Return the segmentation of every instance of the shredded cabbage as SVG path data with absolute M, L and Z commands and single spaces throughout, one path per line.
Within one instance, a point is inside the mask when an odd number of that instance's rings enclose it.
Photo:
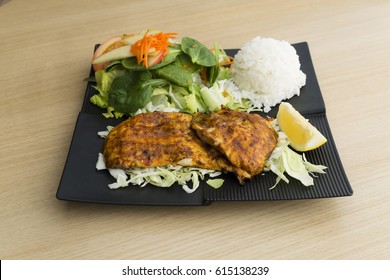
M 175 182 L 182 186 L 182 189 L 188 193 L 192 193 L 198 189 L 200 180 L 204 179 L 205 175 L 212 177 L 218 176 L 222 173 L 217 171 L 191 167 L 190 167 L 168 165 L 163 167 L 133 168 L 125 170 L 119 169 L 108 169 L 109 172 L 117 181 L 107 186 L 111 189 L 116 189 L 129 186 L 131 184 L 143 187 L 149 184 L 160 187 L 171 187 Z M 99 170 L 107 169 L 105 165 L 103 155 L 99 152 L 96 168 Z
M 216 189 L 220 188 L 223 185 L 224 181 L 223 179 L 210 179 L 206 181 L 207 184 Z
M 202 97 L 209 111 L 215 111 L 220 109 L 221 107 L 226 105 L 233 100 L 232 96 L 230 95 L 224 94 L 223 82 L 220 81 L 215 83 L 214 84 L 213 86 L 209 88 L 205 86 L 202 87 L 200 91 Z
M 290 176 L 298 180 L 305 186 L 309 186 L 314 185 L 314 181 L 311 175 L 314 176 L 313 172 L 314 173 L 319 173 L 324 174 L 327 167 L 322 165 L 316 165 L 308 162 L 304 154 L 299 154 L 293 150 L 289 146 L 289 142 L 286 134 L 281 131 L 275 118 L 271 123 L 275 130 L 278 134 L 278 141 L 276 146 L 273 152 L 267 161 L 266 160 L 264 171 L 271 171 L 277 175 L 276 183 L 269 189 L 274 189 L 281 180 L 286 181 L 284 182 L 289 183 L 289 179 L 283 174 L 286 173 Z

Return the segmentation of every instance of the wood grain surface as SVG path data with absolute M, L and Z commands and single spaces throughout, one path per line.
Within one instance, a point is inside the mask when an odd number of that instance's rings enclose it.
M 390 104 L 390 1 L 358 1 L 204 1 L 148 0 L 144 1 L 38 0 L 33 1 L 7 0 L 0 3 L 0 233 L 0 259 L 390 259 L 390 165 L 390 121 L 388 113 Z M 147 27 L 192 36 L 210 47 L 216 40 L 222 48 L 238 48 L 257 35 L 286 40 L 292 43 L 308 41 L 316 72 L 325 101 L 327 114 L 340 156 L 354 192 L 353 197 L 292 201 L 215 203 L 207 207 L 159 207 L 121 206 L 73 203 L 56 200 L 55 196 L 68 151 L 77 115 L 80 110 L 86 86 L 83 80 L 89 73 L 93 46 L 114 35 L 139 32 Z

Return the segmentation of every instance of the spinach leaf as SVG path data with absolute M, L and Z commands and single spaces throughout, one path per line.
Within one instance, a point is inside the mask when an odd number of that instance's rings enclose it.
M 220 73 L 220 67 L 218 66 L 213 66 L 215 67 L 210 67 L 206 69 L 206 71 L 209 81 L 209 85 L 211 86 L 216 82 L 218 77 Z
M 106 66 L 105 70 L 106 72 L 110 72 L 118 67 L 122 66 L 121 61 L 119 60 L 114 60 L 116 61 L 112 61 L 108 66 Z
M 217 63 L 217 64 L 211 67 L 207 68 L 206 72 L 207 72 L 209 79 L 209 83 L 211 87 L 216 81 L 220 73 L 220 68 L 221 70 L 219 63 Z M 219 62 L 220 57 L 220 53 L 221 53 L 217 44 L 218 43 L 214 43 L 214 56 L 216 61 Z
M 178 55 L 182 54 L 181 46 L 179 44 L 175 44 L 172 46 L 168 47 L 168 53 L 164 56 L 162 61 L 159 63 L 153 66 L 152 65 L 152 69 L 156 69 L 167 65 L 175 61 Z M 160 67 L 157 66 L 160 64 Z M 153 68 L 154 67 L 156 68 Z
M 194 63 L 192 62 L 190 57 L 186 54 L 185 53 L 181 53 L 177 58 L 175 62 L 178 66 L 186 70 L 191 73 L 194 73 L 198 71 L 202 66 Z
M 137 63 L 137 58 L 135 57 L 130 57 L 128 58 L 122 59 L 122 63 L 123 67 L 131 71 L 146 71 L 146 68 L 142 65 Z
M 152 79 L 150 72 L 127 72 L 125 75 L 115 78 L 108 93 L 108 100 L 109 106 L 113 107 L 117 112 L 126 113 L 124 114 L 135 113 L 139 109 L 143 108 L 150 102 L 152 93 L 155 86 L 161 86 L 166 84 L 166 81 L 156 79 Z
M 203 66 L 209 67 L 213 66 L 217 64 L 217 62 L 214 55 L 208 48 L 198 41 L 192 38 L 187 37 L 183 37 L 181 43 L 181 47 L 184 53 L 185 53 L 191 57 L 192 62 Z
M 167 80 L 173 83 L 174 84 L 181 86 L 186 87 L 190 86 L 192 83 L 192 74 L 179 66 L 175 64 L 170 64 L 166 66 L 152 71 L 159 77 Z

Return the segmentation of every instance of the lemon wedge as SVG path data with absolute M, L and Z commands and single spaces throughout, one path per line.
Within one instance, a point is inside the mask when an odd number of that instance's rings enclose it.
M 279 110 L 277 116 L 277 121 L 280 128 L 286 135 L 290 142 L 290 146 L 297 151 L 303 152 L 315 149 L 326 143 L 327 139 L 306 119 L 290 104 L 285 102 L 282 102 L 279 107 Z

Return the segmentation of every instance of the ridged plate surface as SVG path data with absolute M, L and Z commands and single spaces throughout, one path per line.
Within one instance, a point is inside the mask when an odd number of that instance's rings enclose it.
M 282 182 L 273 190 L 268 189 L 274 184 L 276 176 L 269 172 L 258 176 L 252 180 L 245 182 L 245 185 L 240 185 L 234 175 L 230 174 L 224 175 L 225 183 L 220 189 L 215 190 L 202 181 L 198 190 L 192 194 L 186 194 L 178 184 L 166 189 L 148 185 L 143 188 L 133 186 L 115 190 L 111 190 L 106 186 L 114 181 L 106 170 L 98 171 L 95 167 L 98 153 L 102 151 L 103 141 L 96 133 L 105 129 L 107 125 L 117 125 L 122 119 L 105 119 L 101 114 L 103 110 L 90 103 L 89 98 L 97 92 L 93 87 L 93 83 L 88 83 L 81 111 L 77 119 L 74 133 L 57 194 L 57 199 L 72 201 L 118 204 L 157 205 L 206 205 L 215 201 L 282 200 L 324 198 L 346 196 L 352 195 L 352 190 L 345 173 L 327 121 L 324 102 L 316 76 L 307 43 L 303 42 L 293 45 L 299 56 L 302 70 L 307 76 L 306 84 L 301 90 L 300 95 L 287 100 L 320 130 L 329 141 L 319 149 L 306 153 L 307 159 L 314 164 L 322 164 L 328 167 L 327 174 L 318 176 L 314 181 L 315 185 L 311 187 L 305 187 L 292 178 L 288 185 Z M 278 108 L 275 106 L 266 116 L 275 117 Z M 230 55 L 234 55 L 238 50 L 225 50 Z M 92 69 L 90 75 L 94 75 Z

